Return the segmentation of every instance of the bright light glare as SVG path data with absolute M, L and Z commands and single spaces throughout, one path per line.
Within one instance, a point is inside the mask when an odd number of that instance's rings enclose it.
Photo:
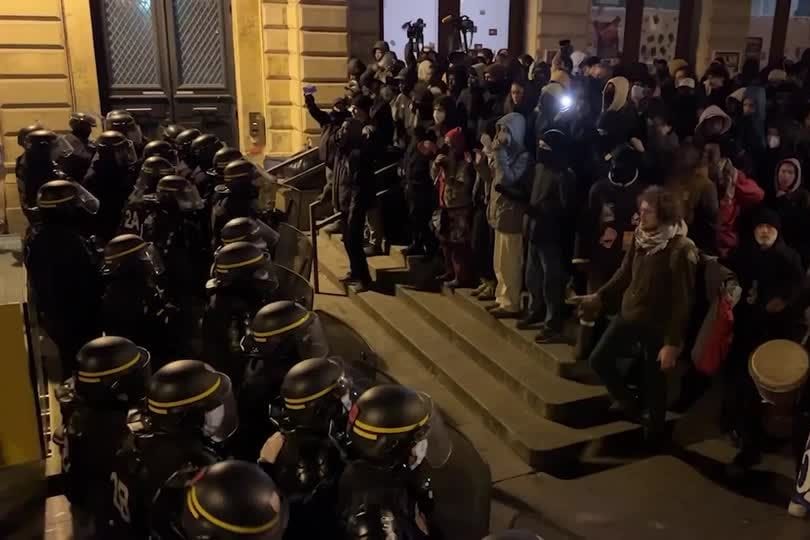
M 573 100 L 571 96 L 567 95 L 563 95 L 560 99 L 560 102 L 563 109 L 567 109 L 573 105 Z

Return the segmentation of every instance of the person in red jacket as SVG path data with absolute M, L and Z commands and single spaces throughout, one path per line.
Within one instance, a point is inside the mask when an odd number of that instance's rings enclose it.
M 742 171 L 735 168 L 730 159 L 722 157 L 710 170 L 710 176 L 717 186 L 719 201 L 717 236 L 717 244 L 720 257 L 724 259 L 728 257 L 729 253 L 736 248 L 739 242 L 738 234 L 739 222 L 739 217 L 742 212 L 757 206 L 764 198 L 764 192 L 754 180 L 747 177 Z

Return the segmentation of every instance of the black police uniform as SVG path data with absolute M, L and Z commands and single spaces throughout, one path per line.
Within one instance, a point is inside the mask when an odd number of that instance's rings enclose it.
M 92 130 L 97 124 L 94 116 L 79 112 L 73 112 L 69 121 L 71 132 L 63 136 L 70 146 L 70 152 L 59 157 L 58 163 L 63 172 L 69 177 L 76 180 L 82 180 L 89 168 L 96 151 L 95 143 L 90 137 Z
M 132 143 L 120 132 L 106 131 L 97 138 L 98 153 L 84 179 L 84 184 L 91 193 L 102 202 L 96 221 L 96 234 L 101 242 L 105 243 L 115 235 L 121 222 L 123 209 L 136 181 L 138 170 Z
M 194 186 L 184 177 L 172 175 L 159 180 L 157 191 L 157 208 L 151 228 L 144 231 L 144 239 L 153 243 L 160 253 L 166 268 L 166 283 L 169 300 L 180 309 L 183 323 L 178 329 L 177 340 L 189 355 L 194 349 L 192 345 L 197 327 L 196 323 L 202 314 L 205 298 L 205 283 L 211 263 L 209 234 L 202 201 Z
M 194 140 L 201 135 L 200 129 L 192 128 L 181 132 L 175 137 L 174 142 L 178 157 L 177 170 L 177 174 L 185 177 L 192 181 L 193 173 L 197 165 L 191 152 L 191 145 Z
M 346 422 L 346 410 L 344 403 L 350 391 L 345 381 L 343 368 L 338 362 L 324 358 L 313 358 L 298 363 L 286 374 L 280 391 L 284 402 L 282 416 L 277 419 L 280 431 L 267 443 L 279 449 L 275 456 L 269 455 L 266 462 L 260 461 L 290 501 L 291 518 L 285 539 L 334 538 L 339 530 L 335 511 L 337 499 L 337 482 L 343 470 L 343 462 L 340 452 L 330 438 L 330 433 L 344 429 Z
M 178 476 L 221 461 L 224 457 L 224 447 L 219 439 L 226 440 L 236 427 L 236 416 L 232 406 L 231 384 L 228 378 L 202 362 L 191 360 L 179 360 L 166 365 L 151 377 L 147 390 L 146 410 L 142 423 L 131 435 L 117 454 L 113 480 L 109 484 L 107 514 L 118 529 L 134 531 L 136 538 L 146 538 L 150 531 L 159 531 L 158 538 L 171 538 L 170 524 L 180 508 L 170 493 Z M 123 484 L 129 496 L 121 498 Z M 224 410 L 222 416 L 215 413 L 221 406 Z M 220 422 L 216 427 L 209 420 Z
M 196 168 L 192 171 L 192 181 L 199 191 L 202 198 L 208 202 L 216 184 L 216 176 L 213 170 L 214 165 L 213 160 L 216 153 L 225 146 L 215 135 L 209 134 L 203 134 L 193 140 L 190 147 L 190 151 L 196 164 Z
M 153 226 L 154 217 L 157 210 L 157 198 L 155 194 L 159 180 L 164 177 L 174 174 L 174 168 L 168 160 L 159 156 L 151 156 L 144 160 L 136 185 L 128 199 L 122 215 L 122 222 L 118 232 L 135 234 L 141 236 Z
M 105 334 L 122 336 L 144 345 L 151 351 L 155 368 L 159 368 L 171 358 L 177 358 L 183 351 L 178 345 L 174 327 L 180 314 L 175 306 L 169 302 L 161 285 L 163 270 L 162 261 L 157 251 L 140 237 L 132 234 L 124 234 L 114 238 L 105 246 L 103 276 L 105 286 L 101 311 L 101 323 Z
M 99 335 L 98 316 L 102 287 L 99 274 L 100 260 L 99 252 L 89 237 L 84 234 L 82 227 L 88 213 L 98 209 L 98 201 L 94 199 L 80 185 L 64 180 L 47 182 L 40 190 L 37 200 L 41 222 L 32 227 L 31 233 L 25 247 L 25 264 L 40 324 L 59 349 L 63 374 L 72 373 L 77 351 L 91 339 Z
M 367 390 L 360 396 L 350 412 L 348 426 L 349 454 L 356 460 L 349 464 L 340 480 L 338 507 L 346 538 L 357 539 L 381 532 L 387 523 L 398 532 L 397 538 L 412 539 L 439 538 L 441 533 L 432 523 L 432 494 L 429 477 L 423 473 L 422 467 L 412 470 L 410 464 L 412 450 L 417 441 L 423 438 L 429 426 L 432 412 L 424 397 L 400 385 L 380 385 Z
M 116 453 L 129 433 L 127 420 L 129 408 L 138 406 L 144 395 L 150 372 L 150 355 L 148 351 L 121 337 L 106 336 L 92 340 L 79 351 L 77 360 L 78 368 L 71 379 L 57 389 L 63 421 L 63 435 L 61 452 L 66 496 L 70 502 L 75 524 L 83 515 L 94 523 L 94 529 L 99 533 L 106 529 L 106 519 L 96 511 L 106 505 L 107 485 L 114 467 Z
M 26 134 L 23 142 L 25 150 L 16 166 L 17 185 L 23 212 L 31 224 L 38 219 L 33 209 L 37 205 L 36 201 L 39 188 L 46 183 L 52 180 L 66 178 L 54 160 L 58 154 L 57 146 L 58 138 L 56 134 L 46 129 L 37 129 Z
M 242 338 L 246 335 L 249 324 L 261 307 L 273 301 L 277 293 L 278 283 L 268 254 L 252 244 L 245 242 L 235 242 L 219 250 L 215 257 L 212 279 L 206 284 L 208 299 L 202 323 L 204 351 L 204 358 L 230 375 L 237 386 L 241 383 L 244 360 L 241 347 Z

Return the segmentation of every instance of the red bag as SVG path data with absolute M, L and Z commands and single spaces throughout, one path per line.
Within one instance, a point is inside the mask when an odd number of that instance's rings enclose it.
M 695 344 L 692 350 L 692 359 L 698 371 L 705 375 L 714 375 L 721 367 L 728 355 L 733 335 L 734 318 L 732 300 L 725 294 L 720 294 L 718 300 L 711 306 L 697 337 Z

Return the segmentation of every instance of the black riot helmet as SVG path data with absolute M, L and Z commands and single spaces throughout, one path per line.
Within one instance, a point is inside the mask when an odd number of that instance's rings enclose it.
M 118 131 L 135 144 L 140 145 L 143 139 L 141 131 L 133 116 L 128 111 L 122 110 L 114 110 L 107 114 L 105 122 L 105 129 L 111 131 Z
M 21 148 L 25 148 L 26 140 L 27 136 L 33 132 L 41 130 L 45 130 L 44 126 L 38 122 L 27 126 L 19 130 L 17 139 L 17 143 Z
M 236 148 L 226 146 L 215 152 L 213 159 L 213 166 L 218 175 L 223 176 L 226 166 L 233 161 L 241 160 L 243 157 L 242 153 Z
M 280 423 L 281 428 L 291 430 L 300 429 L 328 433 L 332 421 L 345 420 L 344 414 L 350 406 L 350 383 L 339 360 L 322 357 L 303 360 L 292 367 L 284 377 L 281 387 L 281 396 L 283 400 L 286 421 Z
M 393 467 L 409 465 L 416 466 L 425 458 L 434 466 L 443 466 L 452 452 L 452 444 L 445 430 L 441 416 L 434 408 L 432 400 L 425 394 L 416 392 L 404 386 L 393 384 L 375 386 L 360 395 L 349 414 L 347 429 L 350 443 L 350 452 L 354 457 L 383 466 Z
M 214 156 L 219 150 L 223 148 L 223 144 L 214 134 L 203 134 L 193 140 L 190 147 L 190 151 L 196 164 L 205 170 L 213 168 L 213 160 Z
M 174 143 L 180 158 L 188 162 L 192 158 L 191 153 L 191 145 L 194 140 L 201 135 L 200 129 L 192 128 L 183 131 L 176 136 Z
M 257 174 L 256 168 L 254 164 L 244 159 L 237 160 L 227 164 L 223 171 L 225 183 L 229 186 L 249 184 L 251 185 Z
M 143 275 L 158 275 L 163 273 L 164 267 L 161 257 L 152 244 L 145 241 L 139 236 L 134 234 L 125 234 L 114 237 L 104 248 L 104 265 L 103 272 L 107 275 L 126 275 L 132 273 Z
M 225 246 L 217 252 L 214 259 L 213 276 L 218 284 L 231 285 L 242 283 L 260 282 L 277 287 L 278 282 L 272 262 L 268 253 L 251 243 L 239 241 Z
M 328 354 L 328 344 L 318 315 L 298 303 L 284 300 L 271 303 L 264 306 L 255 315 L 242 342 L 242 347 L 245 353 L 270 359 L 294 353 L 301 359 L 323 357 Z
M 162 139 L 170 143 L 170 144 L 174 144 L 176 139 L 179 134 L 187 129 L 180 125 L 176 124 L 171 124 L 162 128 Z
M 256 464 L 242 461 L 228 460 L 206 467 L 199 472 L 187 488 L 181 523 L 184 538 L 188 540 L 281 540 L 287 525 L 289 514 L 288 506 L 272 479 Z
M 178 360 L 165 365 L 151 376 L 147 389 L 147 408 L 156 427 L 164 431 L 200 434 L 216 442 L 224 441 L 234 433 L 238 426 L 238 420 L 231 382 L 228 376 L 215 370 L 208 364 L 195 360 Z
M 44 217 L 53 214 L 60 214 L 71 213 L 80 208 L 90 214 L 97 214 L 100 205 L 99 201 L 83 187 L 78 183 L 66 180 L 53 180 L 46 183 L 39 188 L 37 195 L 37 207 Z
M 272 252 L 278 242 L 279 234 L 270 227 L 261 221 L 246 217 L 240 217 L 229 220 L 223 227 L 220 234 L 221 241 L 223 245 L 228 245 L 236 242 L 243 241 L 251 243 L 265 251 Z
M 165 208 L 178 209 L 182 211 L 192 211 L 202 209 L 204 204 L 197 189 L 187 178 L 176 175 L 168 175 L 159 180 L 156 191 L 158 203 Z
M 28 133 L 25 137 L 23 146 L 28 155 L 38 159 L 54 159 L 54 148 L 56 147 L 59 137 L 52 131 L 45 129 L 39 129 Z
M 638 176 L 641 162 L 641 155 L 631 144 L 625 143 L 616 147 L 606 158 L 610 163 L 609 179 L 612 183 L 624 186 L 634 183 Z
M 96 118 L 92 115 L 81 112 L 73 112 L 70 117 L 69 122 L 69 126 L 71 130 L 77 137 L 85 139 L 89 137 L 92 132 L 92 129 L 97 126 Z
M 146 194 L 155 192 L 160 179 L 174 174 L 175 170 L 171 162 L 164 158 L 159 156 L 152 156 L 146 158 L 142 164 L 138 182 L 138 189 L 140 189 Z
M 137 158 L 132 142 L 122 133 L 118 131 L 104 131 L 96 140 L 99 155 L 99 159 L 110 163 L 114 163 L 119 166 L 126 166 L 135 162 Z
M 144 398 L 148 381 L 151 374 L 150 365 L 150 353 L 144 348 L 138 346 L 126 338 L 113 336 L 105 336 L 91 340 L 80 349 L 77 355 L 77 366 L 74 378 L 76 392 L 81 398 L 91 403 L 102 405 L 120 404 L 126 406 L 131 405 Z
M 144 146 L 143 154 L 143 158 L 147 159 L 154 156 L 162 157 L 171 163 L 175 163 L 177 157 L 173 147 L 170 143 L 164 140 L 158 140 L 154 141 L 151 141 Z

